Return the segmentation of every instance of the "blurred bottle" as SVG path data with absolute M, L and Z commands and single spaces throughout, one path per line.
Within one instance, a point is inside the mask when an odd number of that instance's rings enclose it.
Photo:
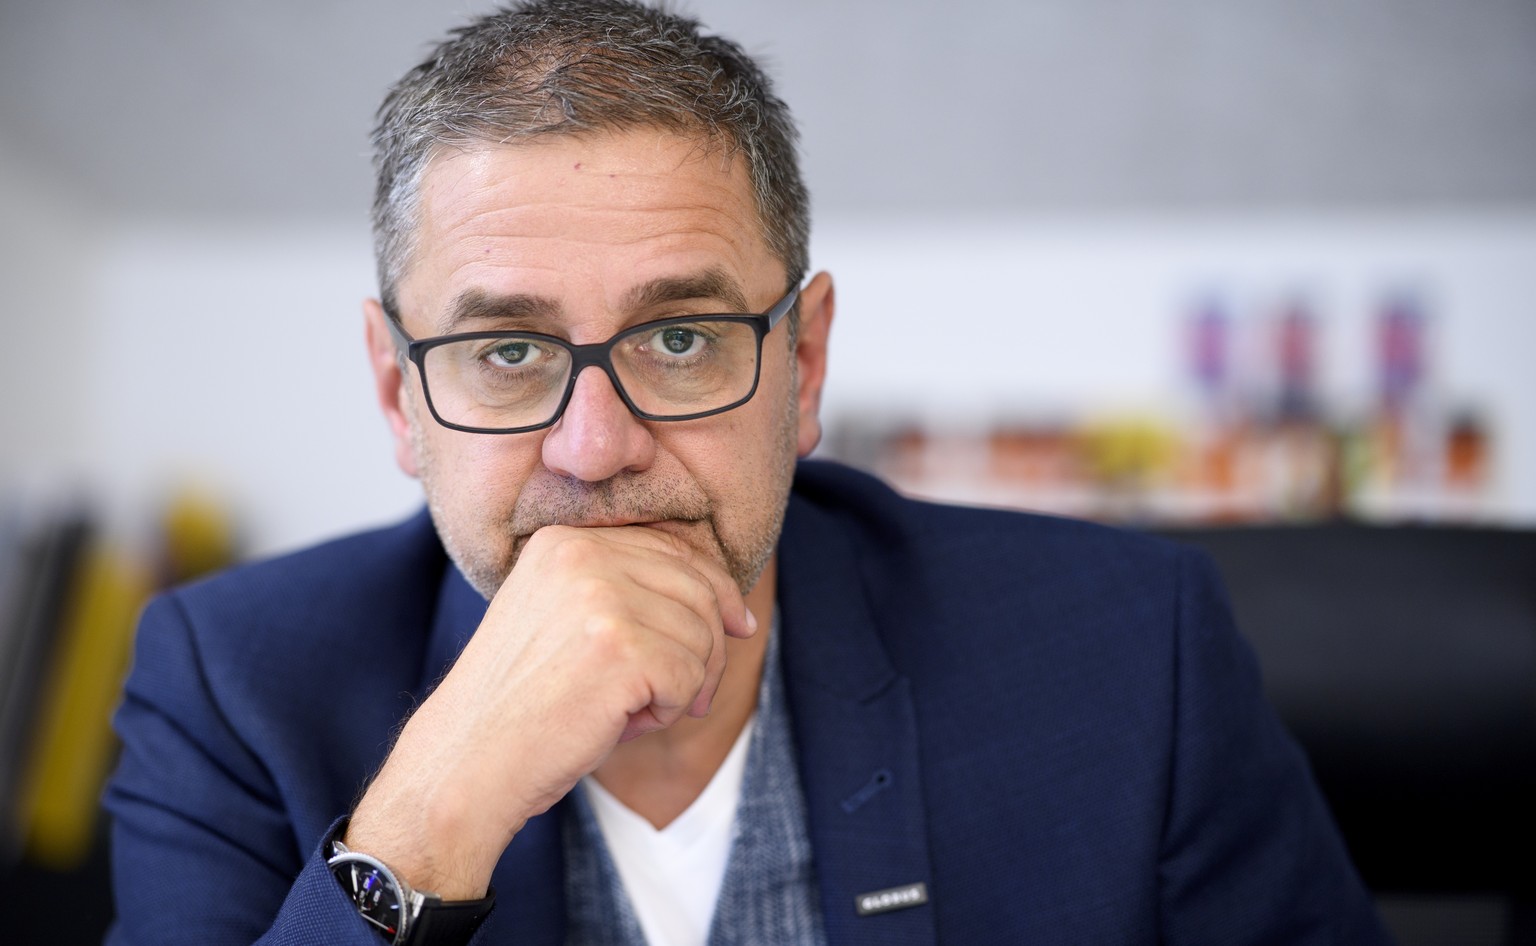
M 1187 321 L 1185 372 L 1195 405 L 1187 443 L 1179 464 L 1180 518 L 1215 522 L 1243 517 L 1238 492 L 1238 456 L 1243 423 L 1240 397 L 1233 371 L 1234 325 L 1227 306 L 1212 292 L 1199 300 Z
M 1492 444 L 1488 427 L 1477 413 L 1463 410 L 1453 418 L 1444 436 L 1444 503 L 1442 509 L 1446 516 L 1466 520 L 1482 519 L 1486 514 L 1485 502 L 1488 496 L 1492 455 Z
M 1425 320 L 1422 306 L 1416 297 L 1405 293 L 1397 293 L 1387 298 L 1378 316 L 1377 341 L 1379 392 L 1381 408 L 1384 414 L 1400 416 L 1410 411 L 1419 399 L 1425 375 Z
M 1339 445 L 1325 421 L 1318 391 L 1317 374 L 1319 322 L 1308 302 L 1298 294 L 1283 304 L 1274 326 L 1273 361 L 1277 387 L 1262 435 L 1264 492 L 1269 515 L 1282 520 L 1315 519 L 1336 516 L 1340 504 Z
M 1376 317 L 1377 403 L 1365 469 L 1366 496 L 1375 512 L 1394 518 L 1419 518 L 1433 509 L 1441 456 L 1436 420 L 1427 388 L 1427 317 L 1418 294 L 1399 289 L 1386 295 Z
M 1214 295 L 1205 298 L 1198 304 L 1189 322 L 1187 370 L 1196 392 L 1203 420 L 1214 422 L 1223 421 L 1234 405 L 1231 372 L 1232 321 L 1224 307 Z
M 1315 422 L 1320 412 L 1316 390 L 1316 348 L 1317 322 L 1311 310 L 1303 300 L 1294 298 L 1284 306 L 1278 318 L 1275 335 L 1275 363 L 1278 388 L 1274 410 L 1275 420 L 1282 422 Z

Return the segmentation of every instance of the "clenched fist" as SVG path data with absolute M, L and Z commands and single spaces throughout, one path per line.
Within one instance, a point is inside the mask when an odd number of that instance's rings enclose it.
M 748 638 L 757 626 L 740 592 L 720 565 L 677 536 L 646 526 L 587 528 L 552 526 L 536 531 L 490 604 L 483 622 L 443 681 L 412 716 L 350 821 L 347 845 L 381 858 L 413 885 L 452 900 L 483 897 L 496 861 L 527 819 L 546 810 L 599 765 L 621 741 L 670 726 L 685 715 L 707 715 L 726 666 L 725 636 Z

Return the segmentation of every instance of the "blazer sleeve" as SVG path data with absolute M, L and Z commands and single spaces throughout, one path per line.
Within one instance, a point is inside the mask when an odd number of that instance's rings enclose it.
M 1213 567 L 1203 553 L 1185 549 L 1180 565 L 1177 615 L 1174 743 L 1168 812 L 1161 841 L 1162 941 L 1171 944 L 1391 944 L 1368 894 L 1354 870 L 1304 758 L 1263 696 L 1256 659 L 1236 631 L 1227 598 Z
M 109 946 L 248 946 L 253 943 L 287 946 L 377 946 L 382 940 L 360 917 L 326 867 L 318 837 L 305 850 L 296 838 L 278 786 L 262 760 L 244 743 L 211 688 L 198 651 L 197 637 L 175 593 L 154 600 L 140 621 L 133 666 L 115 722 L 124 753 L 103 802 L 113 818 L 112 851 L 116 921 L 106 940 Z

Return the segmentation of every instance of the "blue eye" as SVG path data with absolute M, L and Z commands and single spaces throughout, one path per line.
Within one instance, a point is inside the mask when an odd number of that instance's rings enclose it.
M 672 355 L 685 355 L 691 353 L 697 344 L 702 342 L 697 332 L 691 329 L 679 327 L 674 327 L 661 330 L 658 334 L 658 340 L 663 350 Z
M 487 357 L 493 362 L 501 366 L 517 366 L 526 363 L 533 354 L 533 347 L 531 343 L 526 341 L 514 341 L 501 344 L 492 349 L 487 353 Z

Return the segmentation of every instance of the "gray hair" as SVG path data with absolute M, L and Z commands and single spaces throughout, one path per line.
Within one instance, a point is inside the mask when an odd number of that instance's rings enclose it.
M 373 222 L 381 297 L 387 312 L 396 313 L 396 287 L 414 250 L 421 179 L 430 162 L 441 150 L 518 142 L 547 135 L 657 127 L 700 137 L 711 147 L 744 155 L 767 246 L 786 266 L 789 284 L 798 284 L 808 268 L 809 208 L 796 157 L 797 133 L 785 103 L 774 96 L 767 75 L 735 42 L 701 34 L 698 21 L 624 0 L 534 0 L 495 11 L 457 30 L 390 90 L 380 108 L 372 137 L 376 175 Z

